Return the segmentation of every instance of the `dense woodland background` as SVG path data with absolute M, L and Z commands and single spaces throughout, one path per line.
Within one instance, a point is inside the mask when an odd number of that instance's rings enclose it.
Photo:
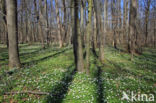
M 87 74 L 91 74 L 91 68 L 92 62 L 90 62 L 93 54 L 99 62 L 103 65 L 107 64 L 107 57 L 105 54 L 108 47 L 112 47 L 119 52 L 123 52 L 131 56 L 128 60 L 135 61 L 136 56 L 140 56 L 144 54 L 144 50 L 148 48 L 152 50 L 156 47 L 156 0 L 0 0 L 0 44 L 4 46 L 1 47 L 6 47 L 5 49 L 8 54 L 7 59 L 4 59 L 3 52 L 4 48 L 0 48 L 1 57 L 0 60 L 1 61 L 7 60 L 8 62 L 0 64 L 0 66 L 6 65 L 8 64 L 10 68 L 8 74 L 14 68 L 21 68 L 26 67 L 22 60 L 23 60 L 20 53 L 20 45 L 24 45 L 26 44 L 29 46 L 37 45 L 41 45 L 41 50 L 45 50 L 57 47 L 61 50 L 67 48 L 73 47 L 73 51 L 74 57 L 73 61 L 75 62 L 76 70 L 79 72 L 83 72 Z
M 43 48 L 52 44 L 58 44 L 60 48 L 71 44 L 75 44 L 75 48 L 82 56 L 82 46 L 86 48 L 86 58 L 90 58 L 89 57 L 89 48 L 92 47 L 94 52 L 98 46 L 100 50 L 101 60 L 104 58 L 103 53 L 104 45 L 112 45 L 116 49 L 121 47 L 126 48 L 128 52 L 133 54 L 136 53 L 141 53 L 141 48 L 146 46 L 151 47 L 155 47 L 156 43 L 155 25 L 156 7 L 155 0 L 97 0 L 99 1 L 93 0 L 76 0 L 78 1 L 70 0 L 16 0 L 13 2 L 7 4 L 6 0 L 1 0 L 1 4 L 0 9 L 1 16 L 0 21 L 1 21 L 0 28 L 0 42 L 8 45 L 12 38 L 10 33 L 10 39 L 8 39 L 9 32 L 9 28 L 7 26 L 7 21 L 9 22 L 6 17 L 7 12 L 9 12 L 9 5 L 14 5 L 15 11 L 11 10 L 10 11 L 16 13 L 8 16 L 15 16 L 17 28 L 18 43 L 27 43 L 31 44 L 37 42 L 42 44 Z M 6 8 L 8 4 L 8 10 Z M 87 65 L 89 64 L 87 59 Z

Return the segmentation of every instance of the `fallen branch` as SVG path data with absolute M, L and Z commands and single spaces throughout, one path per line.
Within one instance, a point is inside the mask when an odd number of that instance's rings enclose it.
M 45 92 L 41 92 L 29 91 L 22 91 L 18 92 L 6 92 L 3 94 L 7 95 L 20 94 L 28 94 L 41 95 L 49 95 L 51 93 Z

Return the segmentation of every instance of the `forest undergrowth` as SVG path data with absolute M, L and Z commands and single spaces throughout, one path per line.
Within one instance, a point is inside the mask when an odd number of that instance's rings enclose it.
M 127 103 L 127 101 L 121 100 L 123 93 L 123 91 L 129 93 L 132 91 L 136 93 L 152 94 L 156 95 L 156 53 L 156 49 L 144 48 L 143 54 L 134 56 L 133 61 L 130 60 L 131 56 L 128 54 L 115 49 L 111 47 L 105 47 L 105 61 L 102 65 L 93 54 L 90 57 L 90 75 L 83 73 L 78 73 L 75 68 L 74 62 L 73 52 L 72 47 L 65 47 L 60 49 L 56 47 L 52 47 L 44 49 L 38 44 L 31 45 L 25 44 L 20 44 L 20 57 L 23 67 L 24 68 L 18 69 L 14 68 L 13 70 L 9 70 L 7 65 L 8 61 L 7 47 L 0 45 L 0 102 L 3 103 L 65 103 L 112 103 Z

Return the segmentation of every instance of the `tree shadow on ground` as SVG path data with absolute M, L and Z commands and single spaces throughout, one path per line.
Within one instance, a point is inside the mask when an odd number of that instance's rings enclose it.
M 71 49 L 72 48 L 66 48 L 66 49 L 59 51 L 56 53 L 42 58 L 35 60 L 34 60 L 27 62 L 22 63 L 23 65 L 27 65 L 36 64 L 39 62 L 46 60 L 50 58 L 55 57 Z
M 114 65 L 114 66 L 118 71 L 120 73 L 128 74 L 128 73 L 132 75 L 137 78 L 144 80 L 148 82 L 156 82 L 156 80 L 155 80 L 152 78 L 147 78 L 146 75 L 141 74 L 135 71 L 130 70 L 126 69 L 125 70 L 125 66 L 124 68 L 121 64 L 111 61 L 107 60 L 108 62 Z
M 24 69 L 26 67 L 31 66 L 38 63 L 39 62 L 46 60 L 52 57 L 55 57 L 65 52 L 66 51 L 70 50 L 72 48 L 67 48 L 63 50 L 49 56 L 44 57 L 37 60 L 27 62 L 23 63 L 22 64 Z M 7 71 L 2 75 L 0 75 L 1 78 L 3 75 L 8 75 L 6 74 L 11 75 L 20 71 L 22 69 L 16 69 L 15 67 L 15 69 L 8 71 Z M 1 64 L 4 65 L 8 65 L 6 64 Z
M 43 50 L 46 51 L 48 51 L 49 48 L 40 48 L 42 47 L 36 48 L 24 48 L 27 47 L 32 45 L 30 45 L 24 45 L 20 46 L 20 48 L 22 50 L 19 50 L 19 54 L 20 58 L 26 58 L 27 55 L 33 55 L 31 56 L 36 55 Z M 5 48 L 0 47 L 0 56 L 1 56 L 0 60 L 6 61 L 5 60 L 9 59 L 8 54 L 8 50 L 9 49 Z M 49 50 L 52 51 L 58 51 L 58 48 L 53 48 L 55 49 Z M 35 46 L 35 45 L 33 45 L 31 46 L 34 46 Z M 32 52 L 27 52 L 30 51 Z M 38 46 L 37 44 L 36 47 L 37 46 Z
M 22 52 L 23 51 L 22 49 L 19 53 L 20 58 L 26 58 L 27 56 L 27 55 L 31 55 L 34 56 L 35 54 L 35 56 L 43 50 L 46 52 L 47 51 L 48 51 L 48 48 L 43 48 L 45 49 L 41 48 L 34 49 L 30 48 L 32 49 L 24 49 L 26 50 L 25 51 L 34 50 L 30 52 Z M 2 59 L 1 57 L 0 60 L 5 60 L 9 59 L 8 56 L 8 52 L 6 49 L 5 53 L 4 50 L 2 54 L 1 52 Z M 50 52 L 54 51 L 58 51 L 58 49 L 53 49 L 48 52 Z M 1 48 L 0 47 L 0 49 L 1 49 Z M 28 57 L 28 58 L 29 58 L 30 57 Z
M 97 99 L 99 103 L 105 103 L 104 98 L 104 91 L 103 82 L 102 78 L 103 80 L 102 75 L 102 68 L 103 66 L 98 65 L 97 61 L 97 57 L 93 62 L 97 68 L 94 74 L 94 78 L 98 79 L 97 80 L 96 83 L 97 87 L 97 91 L 98 97 Z M 96 56 L 95 55 L 95 57 L 96 57 Z
M 75 66 L 74 65 L 70 65 L 72 66 L 68 67 L 68 69 L 66 73 L 64 75 L 61 81 L 57 84 L 56 85 L 51 91 L 49 96 L 47 97 L 47 101 L 45 102 L 50 103 L 60 103 L 64 100 L 63 99 L 67 93 L 68 91 L 68 87 L 70 86 L 76 72 Z
M 27 56 L 28 55 L 35 55 L 43 49 L 37 49 L 37 50 L 30 52 L 21 53 L 19 54 L 21 59 L 22 56 L 23 57 Z M 8 56 L 8 52 L 6 50 L 6 52 L 2 54 L 2 59 L 0 57 L 0 60 L 6 60 L 9 59 Z
M 31 54 L 32 55 L 36 54 L 42 50 L 42 48 L 37 48 L 33 49 L 35 48 L 29 48 L 31 49 L 25 48 L 27 49 L 21 50 L 19 51 L 19 54 L 20 58 L 25 57 L 27 56 L 25 55 L 30 55 Z M 6 48 L 0 48 L 0 52 L 1 50 L 0 55 L 1 56 L 0 60 L 5 61 L 9 59 L 8 53 L 8 49 Z M 22 45 L 24 46 L 20 46 L 20 49 L 24 48 L 25 47 L 30 46 L 28 45 Z M 35 50 L 31 52 L 25 52 L 26 51 L 30 51 L 28 50 Z M 23 52 L 22 52 L 21 51 L 24 51 L 24 54 Z M 4 65 L 6 64 L 4 63 L 3 63 Z
M 151 71 L 156 73 L 156 68 L 155 70 L 156 64 L 156 53 L 151 53 L 153 52 L 149 53 L 144 53 L 140 56 L 135 56 L 135 58 L 139 59 L 135 61 L 135 63 L 138 67 L 139 65 L 141 68 L 142 69 L 151 70 Z M 142 67 L 141 66 L 144 66 Z
M 97 75 L 97 82 L 96 82 L 98 89 L 98 95 L 99 93 L 98 98 L 99 103 L 104 103 L 104 98 L 103 100 L 104 94 L 103 93 L 104 91 L 103 84 L 101 76 L 102 71 L 100 66 L 97 66 L 98 70 Z
M 19 48 L 24 47 L 24 48 L 29 46 L 31 45 L 25 44 L 21 44 L 23 45 L 18 44 L 18 46 Z
M 92 52 L 94 56 L 94 58 L 95 58 L 93 62 L 97 68 L 96 73 L 95 71 L 94 76 L 97 80 L 96 82 L 97 88 L 98 98 L 97 98 L 99 103 L 105 103 L 104 98 L 104 91 L 102 77 L 102 67 L 105 65 L 102 66 L 98 65 L 97 61 L 98 61 L 99 56 L 98 56 L 96 51 L 92 50 Z

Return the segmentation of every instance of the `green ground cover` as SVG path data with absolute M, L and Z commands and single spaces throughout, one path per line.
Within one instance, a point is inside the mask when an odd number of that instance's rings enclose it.
M 67 47 L 60 49 L 56 47 L 52 47 L 44 49 L 41 48 L 41 45 L 37 44 L 33 45 L 22 44 L 24 45 L 20 45 L 20 57 L 23 67 L 18 71 L 15 67 L 13 70 L 9 70 L 7 66 L 8 60 L 8 55 L 6 47 L 0 44 L 0 103 L 6 103 L 10 102 L 15 103 L 73 103 L 100 103 L 104 102 L 111 103 L 127 103 L 128 101 L 121 100 L 123 91 L 128 93 L 132 91 L 136 93 L 154 94 L 156 97 L 156 53 L 156 49 L 145 48 L 143 54 L 135 56 L 131 62 L 130 55 L 126 53 L 117 50 L 111 47 L 105 47 L 105 64 L 101 64 L 96 57 L 92 55 L 90 58 L 90 75 L 85 74 L 76 72 L 74 63 L 73 52 L 71 47 Z M 43 95 L 27 93 L 16 94 L 12 94 L 8 95 L 7 92 L 11 93 L 19 91 L 20 92 L 25 91 L 40 92 L 49 93 Z

